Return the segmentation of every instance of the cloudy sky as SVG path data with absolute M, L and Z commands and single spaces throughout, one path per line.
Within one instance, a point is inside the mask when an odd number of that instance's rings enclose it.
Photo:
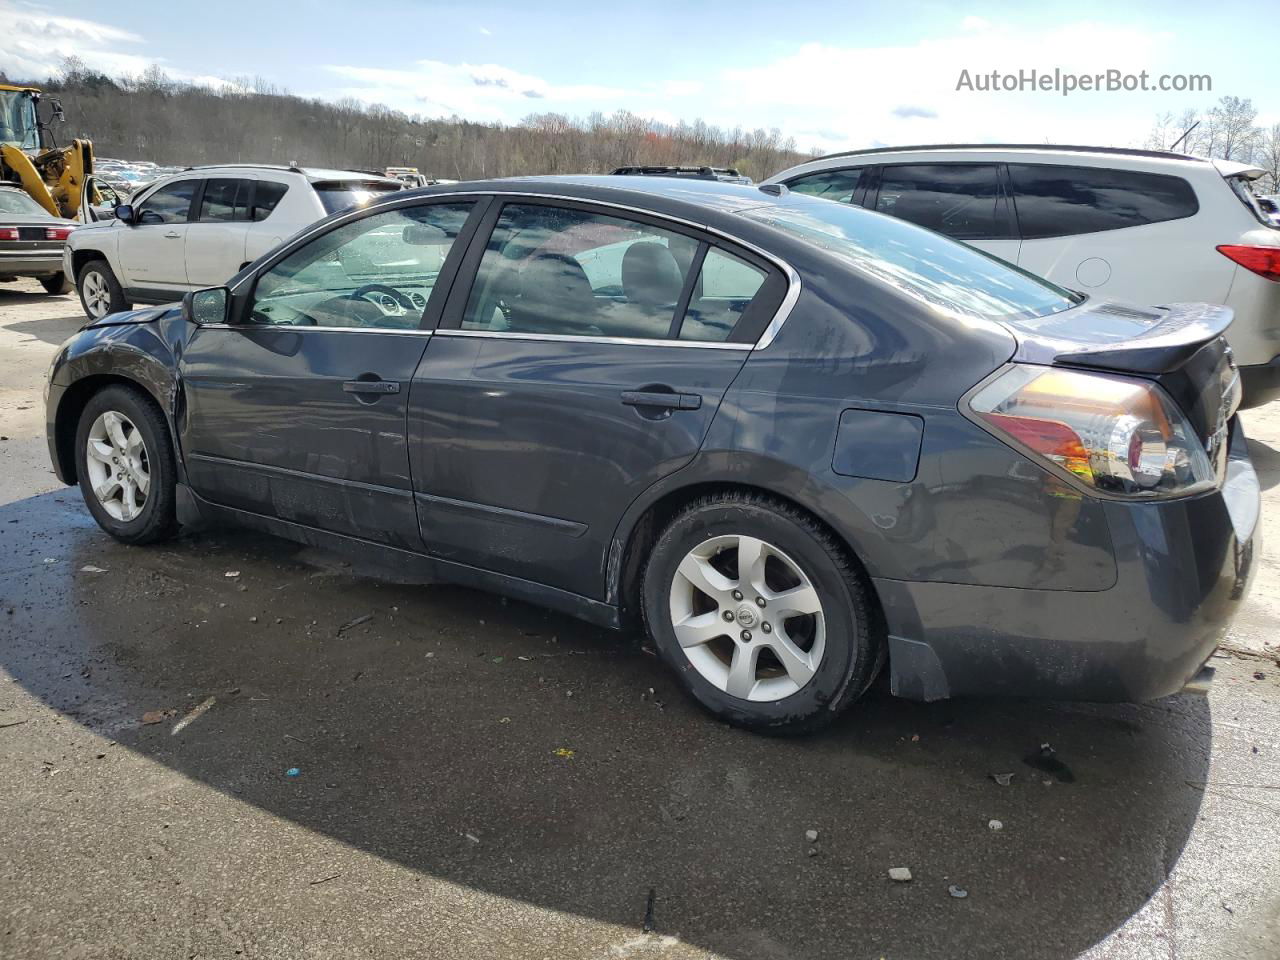
M 532 112 L 553 111 L 576 115 L 625 109 L 666 122 L 699 118 L 719 126 L 778 127 L 804 148 L 835 149 L 924 142 L 1043 141 L 1127 145 L 1141 142 L 1159 111 L 1206 107 L 1224 93 L 1252 97 L 1265 123 L 1280 122 L 1280 74 L 1275 69 L 1274 45 L 1220 5 L 1172 0 L 1156 3 L 1079 0 L 1067 6 L 895 0 L 883 3 L 650 0 L 643 4 L 473 2 L 453 5 L 412 0 L 373 3 L 327 0 L 223 0 L 218 4 L 124 0 L 112 2 L 0 0 L 0 68 L 13 77 L 44 78 L 70 53 L 111 74 L 137 74 L 156 63 L 173 77 L 210 83 L 254 75 L 301 95 L 333 99 L 348 96 L 423 115 L 515 122 Z M 955 89 L 962 72 L 1054 71 L 1210 75 L 1212 92 L 986 93 Z

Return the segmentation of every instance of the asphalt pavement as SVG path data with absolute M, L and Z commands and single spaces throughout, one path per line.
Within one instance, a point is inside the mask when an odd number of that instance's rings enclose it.
M 1221 657 L 1212 693 L 1123 706 L 971 698 L 926 705 L 894 700 L 881 684 L 827 732 L 808 739 L 764 739 L 716 723 L 692 705 L 638 637 L 609 633 L 536 608 L 463 589 L 400 582 L 394 571 L 354 568 L 335 555 L 256 535 L 215 531 L 144 549 L 118 545 L 93 525 L 76 489 L 60 488 L 45 462 L 40 387 L 50 356 L 80 322 L 78 304 L 23 284 L 0 289 L 0 603 L 0 958 L 158 958 L 229 957 L 668 958 L 1280 958 L 1280 555 L 1270 535 L 1251 600 Z M 1246 415 L 1274 529 L 1280 470 L 1280 408 Z M 909 883 L 888 878 L 897 867 L 910 868 Z

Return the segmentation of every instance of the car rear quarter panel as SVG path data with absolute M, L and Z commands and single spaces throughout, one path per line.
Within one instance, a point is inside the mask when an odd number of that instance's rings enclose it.
M 873 577 L 1080 591 L 1105 590 L 1115 582 L 1116 571 L 1103 508 L 961 416 L 957 401 L 973 385 L 1010 358 L 1014 341 L 1000 328 L 951 322 L 869 283 L 850 296 L 848 278 L 806 274 L 806 290 L 774 343 L 752 354 L 721 405 L 702 450 L 687 475 L 764 485 L 812 509 L 847 541 Z M 837 474 L 832 466 L 841 414 L 850 409 L 911 414 L 923 420 L 919 465 L 913 480 L 900 482 Z M 842 473 L 856 467 L 857 451 L 842 450 Z

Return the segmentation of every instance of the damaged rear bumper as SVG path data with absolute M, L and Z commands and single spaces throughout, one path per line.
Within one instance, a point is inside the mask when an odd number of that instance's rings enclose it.
M 1103 701 L 1143 701 L 1175 693 L 1198 680 L 1201 669 L 1223 637 L 1247 593 L 1260 547 L 1258 533 L 1260 490 L 1238 422 L 1234 424 L 1225 483 L 1212 493 L 1184 499 L 1139 503 L 1108 502 L 1104 504 L 1115 552 L 1118 580 L 1109 590 L 1093 592 L 1035 590 L 930 582 L 875 579 L 888 623 L 891 691 L 908 699 L 933 700 L 962 695 L 1005 695 Z

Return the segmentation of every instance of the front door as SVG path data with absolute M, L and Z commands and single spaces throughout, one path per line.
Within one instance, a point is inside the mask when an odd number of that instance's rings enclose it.
M 139 299 L 178 299 L 188 286 L 185 258 L 185 240 L 193 199 L 200 181 L 198 177 L 168 182 L 147 195 L 135 207 L 133 224 L 120 224 L 118 261 L 124 275 L 119 279 L 129 292 L 140 294 Z
M 412 377 L 431 334 L 423 325 L 445 284 L 436 285 L 474 204 L 458 201 L 401 207 L 351 220 L 310 241 L 258 275 L 235 323 L 197 328 L 186 349 L 181 367 L 186 408 L 181 442 L 191 488 L 212 502 L 368 540 L 420 550 L 406 442 L 406 412 Z
M 487 244 L 474 243 L 437 331 L 414 380 L 410 409 L 413 472 L 423 538 L 430 553 L 452 561 L 471 564 L 598 599 L 603 596 L 605 557 L 621 513 L 650 485 L 689 462 L 697 452 L 727 388 L 786 291 L 778 269 L 737 249 L 709 246 L 695 231 L 602 208 L 515 200 L 489 215 L 496 223 Z

